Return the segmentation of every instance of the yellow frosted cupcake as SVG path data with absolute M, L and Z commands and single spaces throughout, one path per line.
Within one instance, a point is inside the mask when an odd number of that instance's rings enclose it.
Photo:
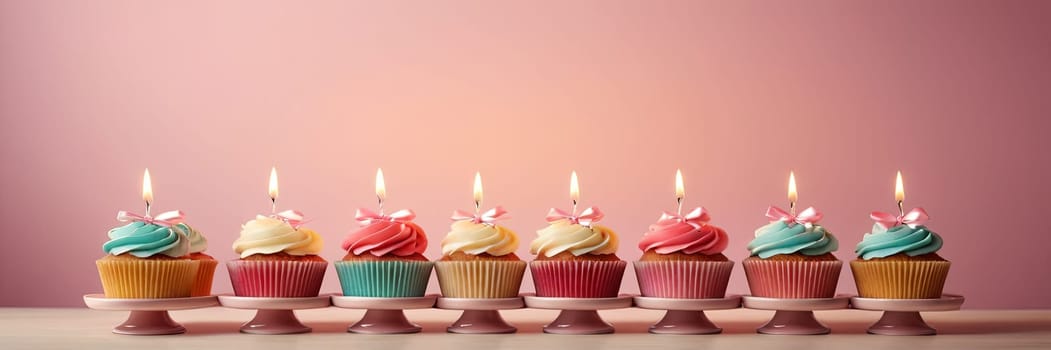
M 121 211 L 116 219 L 129 224 L 109 230 L 109 240 L 102 246 L 107 255 L 96 261 L 105 296 L 109 298 L 168 298 L 189 297 L 201 262 L 187 258 L 191 242 L 183 231 L 172 228 L 182 221 L 183 215 L 181 211 L 172 211 L 161 214 L 156 217 L 144 216 Z
M 471 216 L 459 211 L 454 213 L 451 230 L 441 242 L 443 257 L 434 263 L 443 296 L 453 298 L 506 298 L 517 297 L 526 266 L 514 253 L 520 243 L 516 233 L 505 227 L 493 224 L 507 212 L 499 206 L 479 215 Z
M 240 236 L 233 244 L 234 252 L 240 255 L 240 259 L 229 261 L 227 265 L 235 295 L 253 297 L 314 297 L 318 296 L 328 263 L 318 255 L 323 247 L 323 240 L 317 232 L 300 226 L 303 215 L 295 211 L 290 210 L 269 216 L 260 215 L 244 224 Z

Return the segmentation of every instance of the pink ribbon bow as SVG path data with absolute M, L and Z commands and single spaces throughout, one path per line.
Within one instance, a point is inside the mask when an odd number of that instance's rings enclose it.
M 784 221 L 787 225 L 792 226 L 796 224 L 801 224 L 805 225 L 809 224 L 813 224 L 819 221 L 824 216 L 813 207 L 809 207 L 798 214 L 794 215 L 780 208 L 774 206 L 770 206 L 765 215 L 769 218 L 775 221 Z
M 184 221 L 184 212 L 177 210 L 162 213 L 154 217 L 147 215 L 142 215 L 126 211 L 119 211 L 117 214 L 117 220 L 122 222 L 137 221 L 167 227 L 171 227 Z
M 415 213 L 413 211 L 406 209 L 399 210 L 389 215 L 384 215 L 376 213 L 364 208 L 359 208 L 355 215 L 355 219 L 362 225 L 366 225 L 380 221 L 387 221 L 405 223 L 410 221 L 416 217 Z
M 480 214 L 476 213 L 472 214 L 469 212 L 461 210 L 455 210 L 452 215 L 451 219 L 455 221 L 465 220 L 469 220 L 475 223 L 481 223 L 492 224 L 499 220 L 508 219 L 504 215 L 508 213 L 502 206 L 497 206 Z
M 549 222 L 565 219 L 569 220 L 571 223 L 578 224 L 585 226 L 591 226 L 592 223 L 601 220 L 605 215 L 596 207 L 589 207 L 585 209 L 578 215 L 574 213 L 570 213 L 557 208 L 551 208 L 545 219 Z
M 269 217 L 281 220 L 287 223 L 294 228 L 298 229 L 300 225 L 304 224 L 304 214 L 298 211 L 294 210 L 287 210 L 271 215 Z
M 664 212 L 657 222 L 658 225 L 667 225 L 679 222 L 684 222 L 698 229 L 710 221 L 710 217 L 706 209 L 702 207 L 697 207 L 684 216 L 668 212 Z
M 894 216 L 893 214 L 875 211 L 870 214 L 870 217 L 878 224 L 886 229 L 900 225 L 905 224 L 913 228 L 919 225 L 925 224 L 929 219 L 927 212 L 922 208 L 915 208 L 902 215 Z

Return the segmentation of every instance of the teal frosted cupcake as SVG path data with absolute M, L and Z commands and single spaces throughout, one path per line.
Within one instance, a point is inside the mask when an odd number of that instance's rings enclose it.
M 359 209 L 355 218 L 363 227 L 348 235 L 340 246 L 348 252 L 341 261 L 335 262 L 344 296 L 375 297 L 420 297 L 425 294 L 433 265 L 423 254 L 427 246 L 427 238 L 423 229 L 411 221 L 416 216 L 411 210 L 401 210 L 389 216 L 380 214 L 376 214 L 364 209 Z

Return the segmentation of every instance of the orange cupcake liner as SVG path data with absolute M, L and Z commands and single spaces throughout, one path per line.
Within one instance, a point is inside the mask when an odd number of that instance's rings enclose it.
M 458 298 L 510 298 L 518 296 L 527 263 L 523 261 L 436 261 L 434 265 L 443 297 Z
M 96 261 L 105 296 L 109 298 L 174 298 L 189 297 L 200 263 L 194 260 L 152 260 L 148 259 L 130 260 L 115 260 L 101 259 Z
M 198 260 L 200 263 L 191 291 L 191 296 L 195 297 L 200 296 L 207 296 L 211 295 L 211 290 L 213 282 L 213 278 L 215 270 L 218 264 L 218 261 L 213 259 L 202 259 Z
M 933 299 L 941 297 L 943 289 L 951 263 L 946 261 L 874 261 L 855 260 L 850 263 L 859 296 L 865 298 L 898 299 Z

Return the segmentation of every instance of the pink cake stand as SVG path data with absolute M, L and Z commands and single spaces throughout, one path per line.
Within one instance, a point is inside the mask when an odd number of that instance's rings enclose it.
M 734 295 L 723 298 L 699 299 L 657 298 L 653 297 L 635 296 L 634 301 L 636 307 L 647 309 L 667 310 L 665 316 L 658 322 L 649 328 L 649 333 L 662 334 L 714 334 L 721 333 L 722 329 L 713 324 L 704 314 L 704 310 L 718 310 L 739 308 L 742 297 Z
M 524 304 L 522 297 L 506 298 L 452 298 L 438 297 L 436 306 L 441 309 L 462 310 L 464 311 L 459 319 L 447 328 L 448 333 L 471 334 L 503 334 L 516 332 L 517 328 L 507 323 L 501 316 L 498 310 L 523 308 Z
M 765 325 L 757 329 L 758 333 L 764 334 L 787 335 L 817 335 L 830 333 L 831 329 L 817 321 L 813 314 L 814 310 L 824 310 L 843 309 L 848 306 L 850 297 L 846 295 L 840 295 L 831 298 L 797 299 L 770 298 L 747 296 L 742 296 L 744 308 L 763 310 L 776 310 L 773 318 Z
M 293 310 L 322 308 L 330 306 L 330 297 L 326 295 L 311 297 L 299 297 L 283 298 L 227 296 L 219 296 L 219 302 L 225 307 L 240 309 L 251 309 L 258 310 L 253 319 L 242 325 L 240 329 L 242 333 L 269 335 L 286 334 L 294 334 L 311 332 L 311 328 L 302 324 L 294 314 Z
M 632 295 L 622 295 L 610 298 L 574 298 L 552 297 L 540 297 L 529 294 L 524 296 L 525 303 L 528 307 L 540 309 L 562 310 L 556 319 L 543 327 L 543 333 L 560 334 L 606 334 L 615 332 L 614 327 L 606 322 L 598 315 L 597 310 L 629 308 L 632 304 Z
M 215 296 L 190 297 L 182 298 L 142 299 L 107 298 L 102 294 L 90 294 L 82 296 L 87 307 L 98 310 L 130 311 L 129 317 L 122 323 L 112 329 L 112 333 L 127 335 L 166 335 L 183 333 L 187 330 L 171 318 L 168 311 L 202 308 L 220 305 Z
M 386 298 L 382 297 L 364 297 L 333 295 L 332 299 L 333 305 L 341 308 L 360 309 L 368 309 L 362 319 L 348 328 L 348 332 L 367 334 L 398 334 L 417 333 L 421 331 L 422 327 L 408 321 L 404 314 L 403 310 L 410 309 L 426 309 L 434 306 L 437 295 L 430 295 L 419 297 Z
M 936 330 L 925 323 L 919 312 L 924 311 L 952 311 L 959 310 L 964 301 L 964 296 L 945 294 L 940 299 L 880 299 L 855 297 L 851 299 L 851 303 L 854 308 L 864 310 L 884 311 L 880 320 L 868 328 L 867 332 L 871 334 L 886 335 L 936 335 Z

